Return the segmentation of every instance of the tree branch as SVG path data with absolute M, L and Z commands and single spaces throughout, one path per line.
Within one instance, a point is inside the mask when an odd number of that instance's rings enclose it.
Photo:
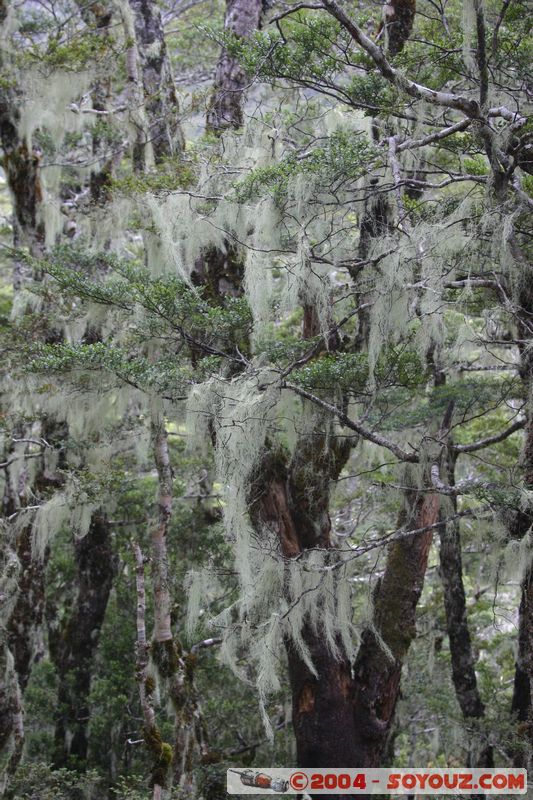
M 478 118 L 480 109 L 478 103 L 474 100 L 447 92 L 437 91 L 415 82 L 407 78 L 390 64 L 382 49 L 363 32 L 356 23 L 352 21 L 335 0 L 323 0 L 324 9 L 338 21 L 348 32 L 354 40 L 372 59 L 383 76 L 400 90 L 417 99 L 422 99 L 434 105 L 448 107 L 461 111 L 469 117 Z
M 419 463 L 419 457 L 417 453 L 405 451 L 398 445 L 382 436 L 367 429 L 359 423 L 351 419 L 342 411 L 336 406 L 293 384 L 283 381 L 281 386 L 291 390 L 301 397 L 311 402 L 327 411 L 338 419 L 341 424 L 357 433 L 365 439 L 387 449 L 391 452 L 402 462 Z
M 453 445 L 452 448 L 456 453 L 471 453 L 497 443 L 503 441 L 515 432 L 525 427 L 526 421 L 525 419 L 516 421 L 506 429 L 500 433 L 486 438 L 470 444 L 462 445 Z

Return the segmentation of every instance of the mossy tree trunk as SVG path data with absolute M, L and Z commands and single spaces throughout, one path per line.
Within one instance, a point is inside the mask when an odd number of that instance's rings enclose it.
M 88 533 L 75 543 L 76 581 L 77 592 L 70 616 L 61 631 L 50 630 L 50 651 L 59 679 L 58 702 L 58 715 L 56 721 L 54 762 L 57 767 L 83 765 L 87 757 L 88 741 L 87 731 L 90 718 L 89 698 L 96 650 L 116 569 L 112 546 L 110 524 L 104 513 L 98 511 L 92 517 Z
M 183 652 L 181 641 L 172 633 L 171 598 L 169 580 L 167 540 L 172 515 L 174 478 L 170 458 L 167 433 L 163 416 L 154 411 L 151 424 L 151 437 L 153 453 L 158 475 L 158 516 L 151 530 L 152 579 L 154 598 L 154 627 L 151 648 L 152 661 L 161 681 L 165 687 L 175 712 L 175 741 L 166 768 L 172 766 L 174 784 L 179 787 L 184 797 L 195 797 L 195 786 L 193 768 L 194 753 L 199 749 L 203 754 L 205 739 L 194 678 L 196 655 Z M 149 749 L 152 743 L 144 736 Z
M 389 545 L 384 573 L 375 589 L 373 625 L 363 633 L 361 646 L 353 665 L 339 642 L 341 657 L 335 657 L 329 649 L 322 631 L 305 624 L 303 635 L 318 673 L 316 678 L 302 659 L 290 641 L 287 648 L 298 765 L 304 767 L 379 767 L 384 754 L 399 694 L 402 667 L 409 647 L 416 634 L 416 609 L 423 586 L 433 530 L 409 534 L 438 523 L 439 501 L 437 495 L 413 491 L 407 495 L 400 523 L 406 533 Z M 293 559 L 312 547 L 331 548 L 331 525 L 328 511 L 330 481 L 338 476 L 347 456 L 347 444 L 339 439 L 336 447 L 324 448 L 324 441 L 304 437 L 295 450 L 295 456 L 289 462 L 281 452 L 267 451 L 253 482 L 250 499 L 253 521 L 257 528 L 266 526 L 277 533 L 283 557 Z
M 458 520 L 453 520 L 439 529 L 440 537 L 440 574 L 443 586 L 446 627 L 449 640 L 453 682 L 457 699 L 467 726 L 485 718 L 485 708 L 478 687 L 473 650 L 467 616 L 466 597 L 463 578 L 462 550 L 460 525 Z M 479 747 L 479 736 L 472 736 L 469 757 L 471 762 L 470 766 L 493 767 L 493 753 L 490 744 L 483 741 Z M 452 452 L 448 460 L 447 471 L 449 484 L 454 486 L 456 455 Z M 452 515 L 457 512 L 457 496 L 452 496 L 451 501 Z
M 405 493 L 405 502 L 399 521 L 403 534 L 389 545 L 384 573 L 374 591 L 373 626 L 363 632 L 361 645 L 354 664 L 354 686 L 353 701 L 356 724 L 357 767 L 379 767 L 387 744 L 399 695 L 402 667 L 411 643 L 416 636 L 416 610 L 423 586 L 433 534 L 433 529 L 412 533 L 438 523 L 440 505 L 438 496 L 413 490 Z
M 6 478 L 3 508 L 7 523 L 7 542 L 2 560 L 6 559 L 9 569 L 17 570 L 17 579 L 11 583 L 12 594 L 2 613 L 0 634 L 2 650 L 0 659 L 8 668 L 2 675 L 0 687 L 0 749 L 11 745 L 11 753 L 2 777 L 0 788 L 3 791 L 22 758 L 24 743 L 22 693 L 28 682 L 35 655 L 37 633 L 41 627 L 44 604 L 44 585 L 45 563 L 33 546 L 32 515 L 23 509 L 29 505 L 35 487 L 30 486 L 29 473 L 25 466 L 15 471 L 16 479 L 11 475 L 10 464 L 18 459 L 37 456 L 27 452 L 32 429 L 29 425 L 12 428 L 17 439 L 28 440 L 23 452 L 9 452 L 4 469 Z M 0 49 L 0 70 L 5 78 L 0 87 L 0 146 L 2 153 L 2 165 L 12 201 L 13 243 L 15 247 L 25 248 L 35 260 L 43 256 L 45 245 L 45 226 L 40 214 L 40 205 L 43 197 L 40 153 L 19 134 L 20 112 L 19 88 L 10 71 L 11 65 L 10 38 L 4 26 L 8 18 L 9 2 L 1 2 L 0 7 L 0 39 L 4 44 Z M 26 277 L 21 259 L 15 256 L 13 264 L 13 285 L 15 293 L 21 289 Z M 41 468 L 37 473 L 37 481 L 44 476 Z M 21 513 L 24 524 L 19 524 Z
M 114 164 L 112 157 L 104 157 L 105 145 L 99 132 L 92 132 L 92 149 L 96 162 L 95 166 L 90 172 L 89 182 L 91 202 L 98 205 L 104 204 L 110 200 L 110 183 L 113 173 Z M 110 27 L 113 21 L 113 12 L 107 4 L 88 4 L 81 0 L 79 4 L 81 15 L 88 26 L 94 26 L 98 34 L 105 42 L 109 37 Z M 111 82 L 109 77 L 101 75 L 96 81 L 91 92 L 92 107 L 97 113 L 104 114 L 108 111 L 111 92 L 110 87 Z
M 248 79 L 243 68 L 236 57 L 230 54 L 227 48 L 223 45 L 215 72 L 213 92 L 207 114 L 206 129 L 218 135 L 228 128 L 241 128 L 244 122 L 243 107 L 243 98 Z M 224 24 L 225 33 L 238 38 L 246 38 L 259 27 L 263 8 L 261 0 L 227 0 Z
M 162 642 L 172 640 L 173 636 L 171 626 L 171 603 L 168 568 L 167 538 L 172 512 L 173 476 L 168 447 L 168 439 L 164 419 L 159 415 L 154 415 L 151 425 L 151 434 L 154 457 L 158 475 L 158 516 L 151 533 L 152 575 L 154 594 L 154 628 L 153 637 L 156 642 Z
M 533 748 L 533 715 L 532 711 L 533 669 L 533 570 L 529 568 L 522 583 L 521 592 L 521 600 L 519 608 L 519 619 L 518 642 L 512 702 L 512 711 L 515 715 L 517 724 L 517 740 L 512 754 L 514 766 L 530 768 L 531 764 L 531 755 Z
M 179 106 L 170 63 L 168 58 L 160 9 L 152 0 L 128 0 L 133 13 L 137 52 L 141 72 L 145 111 L 148 121 L 147 135 L 152 147 L 155 162 L 159 163 L 170 157 L 179 155 L 184 147 L 184 139 L 179 119 Z M 144 142 L 134 151 L 134 161 L 144 160 Z
M 519 608 L 518 642 L 512 703 L 512 710 L 516 717 L 518 737 L 513 759 L 515 766 L 531 768 L 533 748 L 533 566 L 531 563 L 523 579 L 521 589 L 521 600 Z M 526 424 L 522 460 L 524 485 L 528 490 L 533 490 L 533 414 L 531 410 L 531 398 L 533 390 L 533 354 L 530 348 L 521 344 L 520 374 L 527 400 L 526 406 Z M 518 338 L 524 343 L 530 340 L 533 330 L 533 269 L 517 247 L 516 252 L 523 264 L 525 274 L 522 279 L 517 318 Z M 512 523 L 511 534 L 515 537 L 521 537 L 529 531 L 533 522 L 533 516 L 530 509 L 517 510 Z

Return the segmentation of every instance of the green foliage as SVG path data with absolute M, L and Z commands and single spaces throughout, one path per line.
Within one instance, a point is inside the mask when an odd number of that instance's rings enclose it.
M 464 164 L 465 170 L 469 173 L 473 175 L 486 175 L 490 172 L 486 158 L 479 154 L 471 158 L 464 158 Z
M 325 353 L 305 366 L 295 370 L 291 376 L 293 382 L 309 390 L 331 394 L 335 390 L 341 389 L 355 395 L 369 394 L 368 384 L 369 374 L 367 353 Z M 427 372 L 416 353 L 412 351 L 390 348 L 380 357 L 374 376 L 377 384 L 382 390 L 387 386 L 400 386 L 412 389 L 427 383 Z
M 120 381 L 146 391 L 154 391 L 166 396 L 177 396 L 186 390 L 186 386 L 191 378 L 191 369 L 177 364 L 175 360 L 169 357 L 155 360 L 141 357 L 133 357 L 129 351 L 101 342 L 93 344 L 65 345 L 60 344 L 39 346 L 33 350 L 31 359 L 26 368 L 28 372 L 43 373 L 81 372 L 77 380 L 82 384 L 91 385 L 89 376 L 84 380 L 83 374 L 96 371 L 105 371 L 117 376 Z
M 345 181 L 357 180 L 371 168 L 379 165 L 379 153 L 368 141 L 364 134 L 337 132 L 320 145 L 300 154 L 295 153 L 287 155 L 277 164 L 252 170 L 246 178 L 235 185 L 237 199 L 242 202 L 265 193 L 270 193 L 279 200 L 285 197 L 291 180 L 297 175 L 318 177 L 323 186 L 327 186 L 340 180 Z
M 144 173 L 134 173 L 112 178 L 109 185 L 111 190 L 119 193 L 141 195 L 146 193 L 157 194 L 162 194 L 182 189 L 189 189 L 194 185 L 196 177 L 193 164 L 185 162 L 181 159 L 168 159 L 157 166 L 156 170 Z
M 224 43 L 231 55 L 238 59 L 248 74 L 267 79 L 283 77 L 298 82 L 307 81 L 325 82 L 340 68 L 338 58 L 332 51 L 332 44 L 340 36 L 346 44 L 346 35 L 341 36 L 341 29 L 338 23 L 327 15 L 302 12 L 295 15 L 284 24 L 284 35 L 278 31 L 257 31 L 248 40 L 225 34 Z
M 25 52 L 25 58 L 49 69 L 64 69 L 75 72 L 85 69 L 97 59 L 106 55 L 109 45 L 97 32 L 84 32 L 83 35 L 73 37 L 69 40 L 63 40 L 60 35 L 53 35 L 48 38 L 46 48 L 40 47 L 35 47 Z
M 55 770 L 50 765 L 40 762 L 30 762 L 21 766 L 6 795 L 7 800 L 35 800 L 37 791 L 39 800 L 96 800 L 100 795 L 102 779 L 95 770 L 90 770 L 83 774 L 66 769 Z
M 39 267 L 54 279 L 65 299 L 80 299 L 131 314 L 135 309 L 141 308 L 146 315 L 139 325 L 139 336 L 160 336 L 165 330 L 184 336 L 194 345 L 194 336 L 206 337 L 213 342 L 217 340 L 231 346 L 235 340 L 242 341 L 252 324 L 252 316 L 245 297 L 229 297 L 223 305 L 212 306 L 206 298 L 207 290 L 196 288 L 173 276 L 153 277 L 147 269 L 107 254 L 87 255 L 77 248 L 62 247 L 55 250 L 48 259 L 39 261 Z M 63 369 L 84 363 L 89 368 L 100 367 L 123 371 L 124 377 L 144 376 L 150 385 L 156 383 L 158 370 L 142 358 L 129 358 L 127 364 L 122 350 L 112 346 L 107 354 L 105 345 L 98 343 L 94 346 L 58 346 L 57 350 L 47 347 L 38 354 L 38 359 L 31 363 L 34 368 Z M 168 375 L 169 379 L 182 373 L 173 360 L 164 358 L 159 365 L 159 373 Z M 50 284 L 36 286 L 35 290 L 46 296 L 50 293 Z M 136 332 L 129 326 L 134 339 Z
M 384 108 L 391 109 L 397 101 L 397 93 L 391 86 L 382 76 L 375 72 L 370 72 L 363 76 L 355 75 L 351 78 L 346 90 L 351 104 L 355 107 L 367 108 L 366 114 L 370 115 L 376 111 Z

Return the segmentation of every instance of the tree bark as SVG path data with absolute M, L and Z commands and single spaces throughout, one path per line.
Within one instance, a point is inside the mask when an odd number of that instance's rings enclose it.
M 57 633 L 51 629 L 49 634 L 51 656 L 56 666 L 59 680 L 58 701 L 58 712 L 55 735 L 55 767 L 67 766 L 74 758 L 81 764 L 86 760 L 88 746 L 87 730 L 90 716 L 89 701 L 94 654 L 96 650 L 116 569 L 112 548 L 109 522 L 101 511 L 93 515 L 88 533 L 75 544 L 76 578 L 77 594 L 70 617 L 61 632 Z
M 466 600 L 463 577 L 460 525 L 458 519 L 440 527 L 440 574 L 443 586 L 446 626 L 449 639 L 453 681 L 457 699 L 467 726 L 470 721 L 484 719 L 485 709 L 479 691 L 466 608 Z M 493 767 L 493 748 L 485 741 L 479 750 L 477 737 L 472 737 L 469 755 L 469 766 Z M 450 456 L 448 460 L 448 484 L 454 485 L 456 457 Z M 455 495 L 451 498 L 453 514 L 457 511 L 457 499 Z
M 518 649 L 516 661 L 512 703 L 511 707 L 517 721 L 517 741 L 512 753 L 514 766 L 530 768 L 531 752 L 533 745 L 533 712 L 532 708 L 533 688 L 533 571 L 530 566 L 522 583 L 519 616 Z
M 512 754 L 514 765 L 531 769 L 533 746 L 533 567 L 530 563 L 522 582 L 519 612 L 517 654 L 515 668 L 514 688 L 511 708 L 516 717 L 517 727 L 517 742 Z M 522 262 L 524 270 L 518 301 L 517 324 L 519 338 L 523 343 L 530 342 L 533 331 L 533 268 L 515 242 L 516 260 Z M 525 488 L 529 490 L 533 489 L 533 415 L 531 411 L 530 403 L 526 403 L 526 426 L 521 463 Z M 520 375 L 524 388 L 525 396 L 530 399 L 533 388 L 533 353 L 530 347 L 520 344 Z M 533 522 L 533 516 L 530 509 L 516 511 L 510 523 L 510 534 L 516 538 L 524 536 L 530 529 Z
M 172 754 L 172 748 L 162 740 L 161 734 L 157 726 L 153 702 L 153 693 L 156 685 L 148 673 L 149 655 L 149 645 L 147 640 L 145 619 L 146 613 L 146 601 L 144 571 L 144 558 L 139 546 L 134 542 L 133 547 L 136 575 L 137 613 L 136 617 L 137 631 L 136 654 L 136 677 L 139 689 L 139 695 L 144 724 L 143 729 L 145 742 L 152 758 L 152 800 L 161 800 L 162 790 L 166 784 L 166 777 Z
M 218 135 L 228 128 L 240 128 L 243 124 L 243 96 L 248 80 L 244 71 L 237 59 L 228 52 L 227 48 L 223 45 L 216 69 L 212 96 L 207 114 L 206 125 L 207 130 Z M 224 32 L 239 39 L 247 37 L 259 27 L 262 13 L 262 0 L 227 0 L 224 27 Z
M 159 163 L 170 157 L 179 155 L 184 147 L 184 139 L 180 124 L 178 100 L 167 53 L 162 22 L 159 7 L 151 0 L 128 0 L 133 13 L 137 50 L 142 79 L 145 111 L 148 123 L 147 137 L 152 146 L 155 162 Z M 143 156 L 137 152 L 137 158 Z
M 416 636 L 416 609 L 423 587 L 432 536 L 432 531 L 409 536 L 407 532 L 431 525 L 438 521 L 440 503 L 437 495 L 419 493 L 414 490 L 406 494 L 405 506 L 400 516 L 400 526 L 404 526 L 407 534 L 389 545 L 384 573 L 374 592 L 373 627 L 363 631 L 362 641 L 354 666 L 354 712 L 356 720 L 356 739 L 357 767 L 379 767 L 385 750 L 399 695 L 402 666 L 411 643 Z M 384 648 L 378 635 L 389 651 Z
M 380 765 L 386 746 L 399 693 L 402 666 L 409 647 L 416 634 L 415 619 L 417 605 L 423 586 L 432 534 L 427 532 L 401 538 L 391 543 L 388 549 L 385 571 L 375 590 L 373 626 L 365 630 L 355 664 L 351 664 L 339 642 L 340 656 L 336 658 L 327 646 L 323 633 L 306 623 L 302 634 L 319 676 L 313 674 L 290 642 L 286 643 L 292 699 L 298 767 L 375 767 Z M 324 446 L 316 437 L 302 437 L 289 464 L 283 452 L 267 450 L 252 484 L 249 501 L 253 523 L 256 527 L 267 526 L 277 534 L 283 556 L 290 560 L 311 547 L 329 548 L 331 527 L 328 511 L 330 480 L 338 476 L 347 456 L 346 446 L 339 441 L 336 448 Z M 413 490 L 407 496 L 400 523 L 408 531 L 431 525 L 438 521 L 440 499 L 434 494 L 424 494 Z
M 14 665 L 18 676 L 21 692 L 25 690 L 29 680 L 34 661 L 36 636 L 41 627 L 43 621 L 45 604 L 45 577 L 47 557 L 42 560 L 35 557 L 32 545 L 33 534 L 31 523 L 22 528 L 17 537 L 16 544 L 16 551 L 20 566 L 19 590 L 17 600 L 8 622 L 8 637 L 9 647 L 14 659 Z
M 43 221 L 39 217 L 39 207 L 43 197 L 40 173 L 40 155 L 18 136 L 18 125 L 20 116 L 18 108 L 19 102 L 16 89 L 10 86 L 9 88 L 0 88 L 0 143 L 3 153 L 2 163 L 13 204 L 14 240 L 20 246 L 27 246 L 31 255 L 35 258 L 41 257 L 44 251 L 45 233 Z M 17 276 L 15 276 L 15 285 L 17 286 Z M 0 66 L 3 66 L 1 56 Z
M 91 202 L 96 205 L 104 205 L 111 199 L 110 184 L 114 167 L 114 158 L 105 154 L 101 135 L 93 131 L 92 138 L 92 153 L 96 163 L 89 176 L 89 185 Z M 113 11 L 108 4 L 94 2 L 88 3 L 84 0 L 76 0 L 82 19 L 90 29 L 94 28 L 104 42 L 109 38 L 110 28 L 113 18 Z M 111 91 L 111 80 L 109 76 L 100 74 L 96 80 L 91 93 L 92 107 L 96 112 L 107 112 Z
M 154 457 L 158 474 L 158 519 L 152 530 L 151 537 L 152 549 L 152 574 L 154 593 L 154 627 L 153 638 L 157 643 L 173 639 L 171 627 L 171 603 L 169 587 L 167 544 L 167 536 L 171 518 L 172 510 L 173 477 L 168 448 L 168 439 L 164 421 L 161 417 L 155 416 L 151 424 L 151 432 Z
M 16 562 L 19 577 L 2 619 L 2 660 L 8 664 L 13 657 L 13 668 L 5 672 L 6 679 L 0 687 L 0 750 L 12 741 L 12 751 L 2 778 L 3 789 L 15 771 L 22 756 L 24 740 L 22 693 L 28 682 L 34 658 L 36 633 L 41 624 L 44 604 L 44 583 L 45 563 L 34 554 L 32 544 L 32 524 L 30 520 L 18 530 L 10 528 L 14 534 L 6 549 L 7 559 L 13 569 Z M 2 150 L 2 165 L 11 197 L 13 210 L 13 243 L 15 247 L 25 247 L 36 260 L 43 255 L 45 244 L 45 227 L 39 213 L 42 195 L 40 154 L 19 136 L 18 126 L 20 121 L 20 92 L 16 84 L 8 79 L 10 64 L 9 51 L 0 49 L 0 68 L 7 77 L 0 89 L 0 146 Z M 28 472 L 23 468 L 16 486 L 12 482 L 8 465 L 6 469 L 6 493 L 3 499 L 3 510 L 8 518 L 23 513 L 27 504 Z M 17 257 L 14 261 L 13 284 L 16 293 L 21 287 L 25 278 L 21 261 Z M 9 2 L 1 2 L 0 7 L 0 26 L 6 22 Z M 0 34 L 6 33 L 2 26 Z
M 383 19 L 379 31 L 379 35 L 383 34 L 385 39 L 385 48 L 388 55 L 393 56 L 397 55 L 403 48 L 412 31 L 416 10 L 416 0 L 387 0 L 383 7 Z
M 169 585 L 167 539 L 172 514 L 173 476 L 168 445 L 168 437 L 163 416 L 154 411 L 151 424 L 152 445 L 158 476 L 158 519 L 151 532 L 152 577 L 154 596 L 154 627 L 151 651 L 154 664 L 159 676 L 166 686 L 175 714 L 175 740 L 171 755 L 174 785 L 179 786 L 184 797 L 195 797 L 195 787 L 193 767 L 193 757 L 198 748 L 204 754 L 205 736 L 194 678 L 196 656 L 191 653 L 184 653 L 181 643 L 172 633 L 171 620 L 171 598 Z

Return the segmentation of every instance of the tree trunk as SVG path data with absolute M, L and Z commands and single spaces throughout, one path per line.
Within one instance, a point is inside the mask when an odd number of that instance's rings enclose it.
M 170 523 L 172 511 L 173 477 L 168 448 L 168 439 L 163 418 L 157 415 L 153 419 L 151 425 L 151 435 L 155 461 L 158 474 L 158 519 L 153 528 L 151 536 L 152 548 L 152 574 L 154 593 L 154 628 L 153 637 L 156 642 L 172 640 L 171 619 L 171 604 L 169 586 L 167 546 L 167 534 Z
M 362 641 L 354 666 L 354 710 L 356 721 L 357 767 L 379 767 L 385 750 L 399 694 L 402 666 L 411 643 L 416 636 L 416 609 L 423 587 L 432 536 L 432 530 L 412 535 L 408 532 L 432 525 L 439 520 L 439 496 L 432 494 L 423 495 L 414 490 L 406 494 L 405 507 L 400 517 L 400 525 L 404 527 L 406 533 L 389 545 L 384 575 L 377 584 L 374 595 L 373 627 L 363 631 Z
M 18 534 L 16 544 L 16 550 L 20 565 L 19 591 L 16 603 L 8 623 L 8 634 L 9 647 L 14 659 L 14 664 L 19 680 L 20 687 L 23 693 L 28 683 L 34 660 L 36 635 L 42 625 L 45 603 L 45 589 L 46 555 L 43 560 L 37 559 L 32 551 L 32 524 L 24 526 Z
M 93 515 L 88 533 L 75 543 L 76 577 L 77 594 L 71 615 L 62 631 L 50 633 L 50 651 L 59 677 L 58 708 L 55 736 L 55 767 L 66 766 L 71 759 L 77 759 L 81 765 L 86 760 L 88 746 L 87 731 L 90 716 L 89 699 L 94 654 L 97 647 L 115 572 L 115 562 L 111 545 L 110 526 L 104 513 L 98 512 Z
M 226 128 L 240 128 L 243 124 L 243 96 L 248 80 L 243 69 L 236 58 L 229 54 L 227 47 L 223 47 L 217 64 L 214 81 L 213 93 L 207 115 L 206 124 L 207 130 L 220 135 Z M 262 0 L 227 0 L 224 27 L 225 33 L 240 38 L 248 37 L 259 27 L 262 11 Z
M 405 526 L 407 533 L 389 545 L 385 571 L 375 590 L 373 628 L 364 631 L 361 645 L 353 668 L 345 654 L 336 658 L 327 646 L 323 632 L 305 624 L 303 635 L 318 673 L 318 678 L 311 672 L 289 640 L 286 644 L 293 705 L 293 723 L 296 740 L 298 765 L 304 767 L 375 767 L 380 765 L 386 745 L 399 693 L 402 665 L 411 642 L 416 634 L 415 620 L 417 604 L 422 590 L 432 536 L 431 531 L 408 536 L 409 532 L 438 522 L 439 498 L 434 494 L 423 495 L 414 490 L 409 493 L 400 524 Z M 277 533 L 282 553 L 288 560 L 313 547 L 330 548 L 329 481 L 339 475 L 348 453 L 344 442 L 324 449 L 324 442 L 315 437 L 301 437 L 290 464 L 279 452 L 267 451 L 253 483 L 250 505 L 254 526 L 266 526 Z
M 43 195 L 40 174 L 40 155 L 29 147 L 28 143 L 19 138 L 17 126 L 19 121 L 18 98 L 13 88 L 7 89 L 0 89 L 0 143 L 3 153 L 2 162 L 13 205 L 14 241 L 19 246 L 27 246 L 31 255 L 35 258 L 41 257 L 44 250 L 45 235 L 44 224 L 39 217 L 39 207 Z M 0 67 L 2 62 L 0 57 Z
M 297 765 L 302 768 L 325 767 L 333 768 L 358 766 L 357 735 L 357 720 L 354 711 L 353 697 L 355 685 L 351 675 L 351 665 L 346 657 L 334 659 L 323 637 L 306 624 L 302 635 L 318 675 L 318 680 L 302 660 L 291 642 L 287 642 L 287 650 L 290 684 L 292 696 L 292 720 L 297 749 Z
M 193 760 L 196 749 L 204 752 L 204 732 L 194 678 L 196 656 L 191 653 L 184 654 L 180 640 L 173 635 L 171 624 L 171 600 L 168 571 L 167 537 L 172 514 L 173 476 L 168 445 L 168 437 L 163 416 L 154 411 L 151 424 L 151 435 L 154 458 L 158 474 L 158 519 L 151 532 L 152 577 L 154 597 L 154 627 L 151 651 L 153 662 L 161 680 L 165 685 L 175 713 L 175 740 L 171 755 L 174 784 L 179 787 L 183 797 L 194 797 L 196 793 L 193 766 Z
M 141 70 L 145 112 L 148 120 L 147 136 L 152 146 L 155 162 L 159 163 L 169 157 L 179 155 L 184 147 L 184 139 L 178 115 L 179 110 L 177 97 L 167 52 L 159 7 L 151 0 L 128 0 L 133 13 L 138 58 Z M 137 153 L 137 158 L 143 156 Z
M 533 570 L 529 568 L 522 583 L 519 616 L 518 650 L 517 654 L 512 702 L 512 712 L 516 715 L 518 740 L 513 750 L 513 764 L 517 767 L 530 767 L 531 753 L 533 746 L 532 680 L 533 672 Z
M 2 792 L 17 768 L 23 754 L 24 738 L 22 692 L 28 683 L 35 652 L 35 635 L 42 621 L 44 597 L 44 578 L 45 566 L 40 558 L 36 558 L 32 546 L 32 525 L 30 520 L 17 531 L 13 526 L 13 540 L 7 542 L 2 558 L 11 570 L 19 570 L 18 583 L 10 585 L 10 602 L 5 605 L 0 633 L 2 646 L 1 661 L 8 669 L 2 671 L 0 687 L 0 750 L 12 743 L 11 752 L 1 780 Z M 0 48 L 0 68 L 7 78 L 0 90 L 0 146 L 3 154 L 2 163 L 13 206 L 13 243 L 15 247 L 27 247 L 30 255 L 37 259 L 43 255 L 45 243 L 45 227 L 40 215 L 42 192 L 40 172 L 40 155 L 19 137 L 20 101 L 17 87 L 11 80 L 9 59 Z M 24 513 L 23 507 L 28 504 L 27 482 L 28 474 L 26 469 L 22 470 L 16 486 L 12 483 L 9 466 L 6 466 L 6 493 L 3 499 L 3 510 L 7 517 Z M 15 292 L 21 288 L 24 278 L 22 263 L 19 259 L 14 259 L 13 284 Z M 8 15 L 8 2 L 0 2 L 0 34 L 6 33 L 3 27 Z
M 519 612 L 517 654 L 515 667 L 514 688 L 511 709 L 516 716 L 517 726 L 517 742 L 512 751 L 514 766 L 531 768 L 533 745 L 533 567 L 530 563 L 522 582 Z M 533 269 L 516 243 L 515 245 L 517 261 L 522 261 L 524 270 L 519 297 L 517 317 L 518 338 L 524 343 L 520 345 L 520 375 L 524 388 L 525 396 L 530 400 L 533 389 L 533 351 L 525 343 L 531 340 L 533 329 Z M 533 416 L 529 402 L 526 407 L 527 421 L 521 463 L 525 488 L 529 490 L 533 489 Z M 530 529 L 533 522 L 533 515 L 529 509 L 519 510 L 515 513 L 510 526 L 510 534 L 516 538 L 524 536 Z
M 113 156 L 105 156 L 102 137 L 98 132 L 92 132 L 92 153 L 95 164 L 91 169 L 89 177 L 90 198 L 92 203 L 96 205 L 104 205 L 111 199 L 110 190 L 110 182 L 113 174 L 114 160 Z M 113 15 L 113 10 L 105 3 L 101 4 L 96 2 L 88 3 L 84 0 L 76 0 L 82 18 L 89 29 L 95 29 L 98 35 L 104 41 L 109 37 Z M 94 84 L 91 94 L 92 106 L 95 111 L 103 113 L 107 112 L 111 93 L 111 80 L 109 76 L 100 74 Z
M 470 721 L 484 719 L 485 709 L 479 692 L 466 609 L 466 599 L 463 578 L 461 539 L 459 521 L 455 520 L 440 528 L 440 574 L 443 586 L 447 633 L 449 639 L 453 681 L 457 699 L 467 726 Z M 492 747 L 485 742 L 479 750 L 477 738 L 472 736 L 469 757 L 470 766 L 493 767 L 493 756 Z M 450 456 L 448 466 L 448 484 L 454 485 L 455 458 Z M 451 501 L 453 513 L 457 512 L 457 497 L 452 495 Z

